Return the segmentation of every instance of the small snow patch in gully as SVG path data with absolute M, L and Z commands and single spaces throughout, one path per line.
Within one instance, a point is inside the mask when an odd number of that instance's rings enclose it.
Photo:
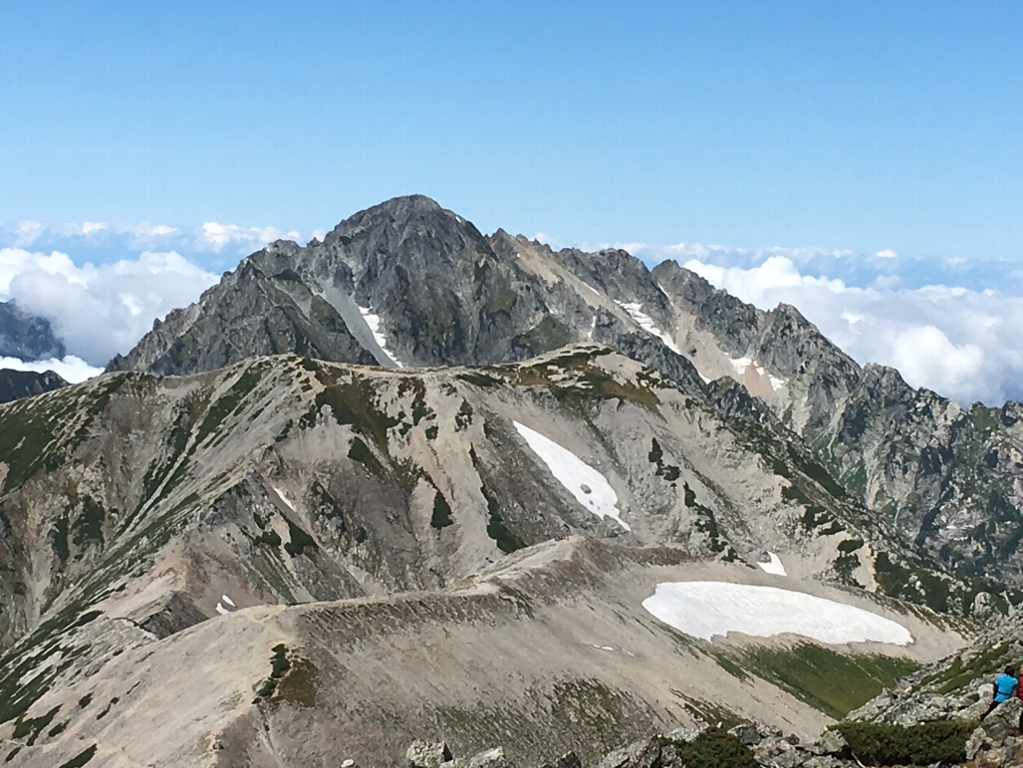
M 758 566 L 764 571 L 769 574 L 783 576 L 787 575 L 784 565 L 780 558 L 776 553 L 768 552 L 769 562 L 757 562 Z
M 868 611 L 831 600 L 794 591 L 770 587 L 720 582 L 693 581 L 658 584 L 653 595 L 643 601 L 642 606 L 657 619 L 689 635 L 708 640 L 734 632 L 759 637 L 794 634 L 831 644 L 874 642 L 903 646 L 913 643 L 912 634 L 900 624 Z
M 631 527 L 621 519 L 616 493 L 602 474 L 584 462 L 570 451 L 541 434 L 516 421 L 513 425 L 529 446 L 543 461 L 554 476 L 576 499 L 580 503 L 598 517 L 609 517 L 613 519 L 627 531 L 631 531 Z
M 237 608 L 234 602 L 228 595 L 224 594 L 221 597 L 216 607 L 217 613 L 223 615 L 231 613 Z
M 657 328 L 650 316 L 641 311 L 643 305 L 637 302 L 631 303 L 625 303 L 616 300 L 615 303 L 622 307 L 637 324 L 646 332 L 658 338 L 677 354 L 681 354 L 680 350 L 677 346 L 672 338 Z
M 272 488 L 281 500 L 290 510 L 295 511 L 295 509 L 292 503 L 280 489 L 276 487 Z
M 376 342 L 385 356 L 399 368 L 403 368 L 404 364 L 397 360 L 387 347 L 387 341 L 386 336 L 383 332 L 381 318 L 372 312 L 371 308 L 358 306 L 358 308 L 363 318 L 366 322 Z

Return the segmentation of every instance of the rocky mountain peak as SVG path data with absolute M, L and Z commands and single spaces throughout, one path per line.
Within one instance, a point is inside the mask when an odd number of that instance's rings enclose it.
M 26 361 L 64 357 L 66 353 L 63 343 L 55 336 L 49 321 L 43 318 L 32 316 L 24 311 L 13 301 L 0 302 L 0 357 L 14 357 Z

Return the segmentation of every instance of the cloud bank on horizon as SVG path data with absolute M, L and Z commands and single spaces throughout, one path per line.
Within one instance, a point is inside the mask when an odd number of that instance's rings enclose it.
M 68 350 L 66 359 L 28 362 L 0 359 L 0 367 L 39 371 L 52 370 L 73 383 L 97 375 L 115 354 L 126 352 L 169 311 L 192 303 L 220 278 L 208 266 L 234 265 L 240 257 L 278 238 L 299 239 L 299 233 L 270 227 L 247 227 L 210 221 L 190 230 L 163 224 L 114 225 L 104 222 L 85 222 L 54 227 L 24 220 L 11 227 L 0 228 L 0 301 L 13 299 L 27 312 L 48 319 Z
M 830 339 L 861 363 L 880 363 L 898 368 L 909 383 L 930 388 L 965 405 L 977 400 L 992 404 L 1023 398 L 1023 348 L 1015 330 L 1023 326 L 1023 264 L 960 259 L 933 263 L 907 257 L 888 247 L 865 253 L 847 249 L 793 248 L 744 249 L 695 243 L 654 246 L 636 242 L 616 244 L 651 264 L 670 257 L 744 301 L 767 310 L 782 302 L 794 305 Z M 210 267 L 233 267 L 241 257 L 279 238 L 301 241 L 300 233 L 268 226 L 252 227 L 210 221 L 189 229 L 160 224 L 116 226 L 103 222 L 85 222 L 54 227 L 24 220 L 0 231 L 0 300 L 14 299 L 27 311 L 48 318 L 70 353 L 66 360 L 16 365 L 0 360 L 0 367 L 47 366 L 73 382 L 97 374 L 113 355 L 127 352 L 159 317 L 191 303 L 219 279 Z

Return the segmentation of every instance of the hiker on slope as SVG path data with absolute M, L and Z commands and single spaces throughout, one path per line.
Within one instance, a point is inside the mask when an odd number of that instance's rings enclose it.
M 1014 668 L 1010 666 L 1005 668 L 1004 672 L 997 677 L 994 683 L 994 694 L 990 705 L 988 709 L 981 718 L 981 721 L 997 707 L 1006 701 L 1017 696 L 1019 692 L 1020 686 L 1019 678 L 1016 677 L 1016 672 Z

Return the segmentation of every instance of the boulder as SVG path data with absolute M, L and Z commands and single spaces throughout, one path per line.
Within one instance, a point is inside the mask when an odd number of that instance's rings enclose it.
M 823 756 L 827 755 L 836 756 L 844 754 L 848 748 L 848 744 L 842 733 L 834 729 L 828 729 L 813 743 L 808 746 L 807 750 L 815 755 Z
M 1008 755 L 1018 752 L 1019 748 L 1023 743 L 1019 730 L 1020 718 L 1023 713 L 1023 702 L 1014 697 L 995 708 L 978 726 L 967 741 L 966 754 L 968 760 L 976 760 L 978 765 L 1019 765 L 1019 762 L 1009 763 L 1004 762 Z
M 466 768 L 512 768 L 512 764 L 507 760 L 503 747 L 497 747 L 479 753 L 470 758 L 466 764 Z
M 751 723 L 743 723 L 728 730 L 728 733 L 733 736 L 742 744 L 749 747 L 758 743 L 762 740 L 763 736 L 758 727 Z
M 606 756 L 598 763 L 597 768 L 654 768 L 661 763 L 661 752 L 663 745 L 662 738 L 654 737 L 649 739 L 635 742 L 627 746 L 614 751 Z
M 710 726 L 704 725 L 691 727 L 680 727 L 673 730 L 667 735 L 668 739 L 675 742 L 690 743 L 707 730 Z
M 582 768 L 582 764 L 580 758 L 574 752 L 570 751 L 562 755 L 553 763 L 548 762 L 541 765 L 539 768 Z
M 416 740 L 411 744 L 406 752 L 406 763 L 409 768 L 439 768 L 444 763 L 452 760 L 452 754 L 445 742 L 428 742 L 421 740 Z
M 802 768 L 808 756 L 804 751 L 796 747 L 785 738 L 769 737 L 752 748 L 758 764 L 775 768 Z

